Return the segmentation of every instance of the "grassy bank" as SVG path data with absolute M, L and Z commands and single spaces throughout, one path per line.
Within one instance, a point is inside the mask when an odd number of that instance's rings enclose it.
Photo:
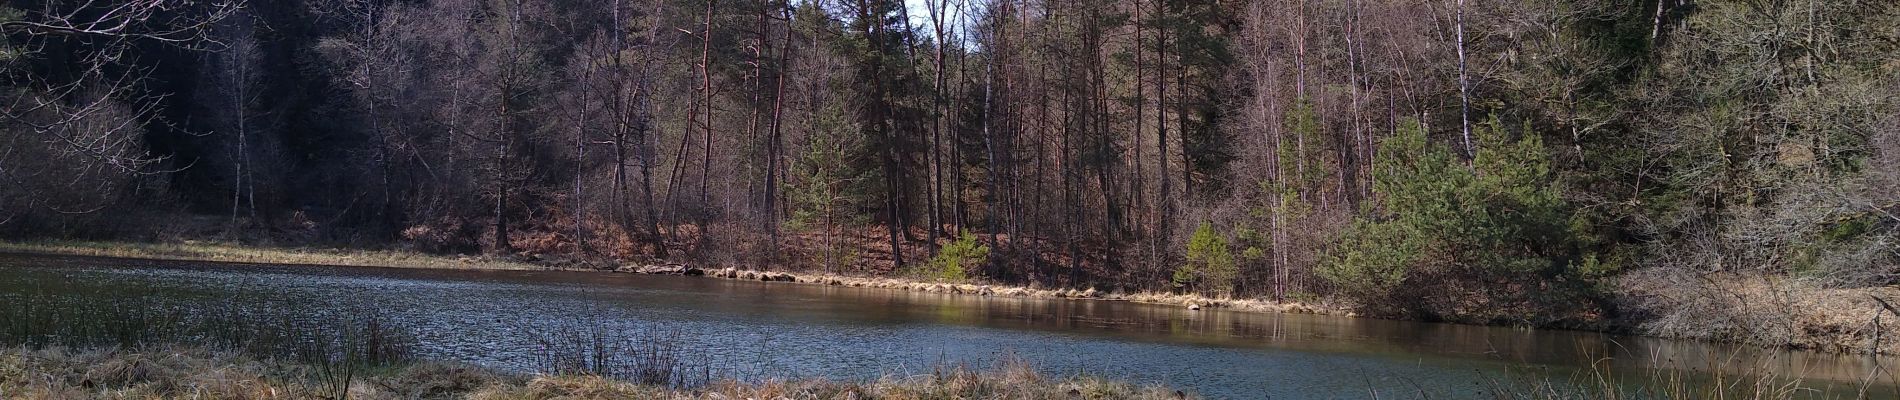
M 1175 391 L 1087 377 L 1047 378 L 1018 363 L 982 370 L 947 368 L 931 374 L 860 381 L 798 380 L 754 382 L 723 381 L 691 389 L 645 384 L 590 375 L 528 375 L 503 373 L 472 366 L 425 362 L 363 370 L 348 378 L 338 379 L 318 365 L 294 363 L 193 348 L 163 348 L 139 351 L 100 349 L 93 350 L 0 348 L 0 398 L 170 399 L 175 398 L 240 399 L 528 399 L 1094 399 L 1182 399 Z
M 111 257 L 165 260 L 252 263 L 451 269 L 534 270 L 550 267 L 527 262 L 490 257 L 446 256 L 432 255 L 408 251 L 261 247 L 219 242 L 195 241 L 152 243 L 79 241 L 48 241 L 8 242 L 0 241 L 0 252 Z
M 99 399 L 452 399 L 502 400 L 527 399 L 1048 399 L 1185 399 L 1197 396 L 1157 386 L 1145 386 L 1086 376 L 1059 378 L 1042 375 L 1023 363 L 1007 363 L 984 369 L 941 367 L 930 373 L 856 381 L 809 379 L 711 382 L 690 387 L 651 384 L 591 374 L 513 374 L 462 364 L 418 362 L 359 369 L 340 375 L 333 367 L 188 347 L 165 347 L 140 350 L 0 347 L 0 398 Z M 1693 378 L 1678 374 L 1663 374 L 1629 380 L 1614 377 L 1605 369 L 1592 369 L 1569 381 L 1499 378 L 1477 382 L 1473 392 L 1435 393 L 1428 391 L 1383 393 L 1368 389 L 1364 398 L 1412 399 L 1475 398 L 1506 400 L 1581 400 L 1634 398 L 1672 400 L 1727 398 L 1765 400 L 1870 398 L 1868 393 L 1846 388 L 1824 391 L 1804 385 L 1801 381 L 1774 377 Z

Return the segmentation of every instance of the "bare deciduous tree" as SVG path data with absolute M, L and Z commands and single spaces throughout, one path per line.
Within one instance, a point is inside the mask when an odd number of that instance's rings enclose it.
M 28 212 L 55 215 L 84 214 L 103 209 L 127 197 L 140 176 L 163 173 L 166 157 L 149 152 L 142 134 L 158 118 L 165 95 L 142 87 L 152 73 L 149 67 L 139 64 L 135 46 L 155 44 L 193 50 L 209 48 L 217 43 L 210 30 L 241 7 L 241 3 L 158 0 L 131 2 L 53 2 L 29 11 L 0 6 L 0 92 L 0 148 L 0 180 L 15 186 L 0 205 L 0 228 Z

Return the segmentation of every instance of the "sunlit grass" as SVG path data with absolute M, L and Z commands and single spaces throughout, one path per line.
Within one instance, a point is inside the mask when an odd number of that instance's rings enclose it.
M 266 247 L 221 242 L 195 241 L 153 243 L 84 241 L 50 241 L 0 242 L 0 252 L 113 257 L 166 260 L 253 263 L 449 269 L 491 269 L 514 270 L 546 269 L 540 266 L 523 262 L 486 257 L 432 255 L 409 251 Z

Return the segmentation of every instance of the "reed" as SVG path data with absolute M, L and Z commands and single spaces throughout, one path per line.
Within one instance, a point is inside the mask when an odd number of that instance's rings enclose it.
M 237 353 L 188 347 L 151 348 L 140 352 L 131 350 L 0 347 L 0 398 L 166 399 L 171 398 L 250 399 L 466 399 L 493 400 L 570 398 L 577 399 L 971 399 L 1023 400 L 1114 399 L 1156 400 L 1194 397 L 1157 386 L 1145 386 L 1089 377 L 1054 378 L 1038 374 L 1026 365 L 1002 365 L 987 370 L 947 365 L 930 374 L 855 381 L 834 381 L 821 379 L 744 381 L 721 380 L 693 388 L 674 388 L 587 374 L 527 375 L 500 373 L 472 366 L 423 362 L 353 371 L 347 382 L 311 379 L 310 371 L 321 367 L 284 360 L 259 358 Z
M 280 314 L 254 312 L 259 305 L 241 303 L 237 300 L 193 301 L 189 307 L 175 305 L 147 289 L 94 290 L 90 293 L 75 293 L 89 289 L 53 282 L 32 282 L 18 291 L 0 294 L 0 345 L 34 348 L 56 347 L 75 348 L 118 348 L 135 349 L 186 343 L 213 350 L 234 351 L 265 357 L 278 357 L 313 362 L 343 360 L 370 365 L 383 365 L 408 361 L 413 354 L 414 334 L 391 323 L 390 318 L 378 309 L 353 310 L 328 317 L 291 318 Z
M 595 376 L 645 385 L 672 388 L 691 388 L 705 385 L 713 379 L 711 364 L 706 358 L 692 355 L 682 330 L 664 327 L 642 327 L 626 328 L 611 326 L 602 320 L 589 319 L 577 323 L 556 325 L 523 331 L 539 332 L 535 340 L 539 347 L 536 362 L 538 372 L 545 375 L 576 375 Z
M 1783 373 L 1777 364 L 1785 361 L 1773 358 L 1754 359 L 1732 356 L 1705 360 L 1704 364 L 1690 368 L 1654 366 L 1627 371 L 1619 370 L 1613 358 L 1593 357 L 1581 363 L 1586 366 L 1566 375 L 1551 375 L 1545 367 L 1522 365 L 1503 375 L 1486 377 L 1480 384 L 1481 397 L 1500 400 L 1687 400 L 1710 399 L 1741 400 L 1813 400 L 1891 398 L 1892 393 L 1878 393 L 1875 385 L 1893 385 L 1878 390 L 1889 390 L 1900 385 L 1890 378 L 1882 382 L 1870 374 L 1869 379 L 1855 383 L 1808 379 L 1802 376 Z M 1419 392 L 1412 398 L 1466 398 L 1470 395 L 1440 396 Z

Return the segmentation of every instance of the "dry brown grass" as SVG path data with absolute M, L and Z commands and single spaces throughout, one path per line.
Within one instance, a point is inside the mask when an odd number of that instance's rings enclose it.
M 0 242 L 0 252 L 111 257 L 165 260 L 279 264 L 449 269 L 536 270 L 548 268 L 523 262 L 486 257 L 440 256 L 407 251 L 386 251 L 298 248 L 275 248 L 206 241 L 190 241 L 158 243 L 61 241 L 36 241 L 32 242 Z
M 1846 289 L 1828 288 L 1803 280 L 1772 276 L 1726 273 L 1702 274 L 1662 269 L 1632 272 L 1616 282 L 1624 309 L 1632 313 L 1633 328 L 1641 333 L 1657 336 L 1847 353 L 1864 353 L 1876 350 L 1886 354 L 1900 354 L 1900 317 L 1883 310 L 1876 297 L 1892 302 L 1900 300 L 1900 288 L 1887 287 Z
M 484 400 L 573 399 L 1083 399 L 1178 399 L 1187 395 L 1156 386 L 1142 386 L 1094 378 L 1050 379 L 1017 362 L 986 370 L 945 367 L 931 374 L 857 382 L 820 380 L 778 380 L 754 383 L 727 381 L 690 389 L 672 389 L 585 375 L 521 376 L 496 373 L 475 367 L 427 363 L 368 371 L 349 382 L 346 394 L 340 394 L 311 379 L 316 367 L 251 358 L 235 354 L 183 348 L 140 351 L 36 349 L 0 349 L 0 398 L 69 399 L 315 399 L 334 398 L 373 399 L 480 399 Z
M 59 349 L 37 350 L 10 349 L 0 352 L 0 397 L 11 398 L 79 399 L 84 398 L 108 399 L 199 398 L 282 398 L 297 389 L 269 376 L 271 365 L 247 358 L 199 350 L 174 350 L 137 353 L 110 351 L 71 351 Z
M 1751 371 L 1752 375 L 1728 375 L 1718 372 L 1710 376 L 1697 376 L 1675 369 L 1633 377 L 1624 377 L 1612 374 L 1605 362 L 1598 362 L 1569 380 L 1530 377 L 1491 379 L 1480 382 L 1481 390 L 1473 397 L 1503 400 L 1607 400 L 1632 399 L 1677 400 L 1727 399 L 1738 400 L 1797 400 L 1862 399 L 1871 398 L 1868 393 L 1837 387 L 1814 387 L 1802 379 L 1771 374 L 1772 369 L 1764 367 Z
M 931 374 L 906 377 L 890 377 L 864 382 L 834 381 L 818 379 L 798 380 L 776 380 L 754 383 L 727 381 L 692 390 L 667 390 L 586 376 L 546 376 L 534 378 L 525 384 L 492 386 L 468 396 L 472 399 L 497 400 L 533 399 L 607 399 L 630 398 L 658 399 L 862 399 L 922 400 L 927 399 L 1019 399 L 1024 400 L 1057 399 L 1172 399 L 1189 398 L 1186 394 L 1155 386 L 1142 386 L 1093 378 L 1049 379 L 1018 363 L 1009 363 L 992 370 L 981 371 L 959 368 L 945 368 Z

